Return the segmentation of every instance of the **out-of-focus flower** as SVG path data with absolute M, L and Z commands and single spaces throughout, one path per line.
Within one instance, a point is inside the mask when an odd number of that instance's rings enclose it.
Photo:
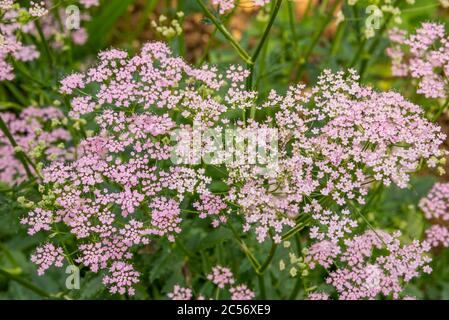
M 418 80 L 418 86 L 417 93 L 422 94 L 428 98 L 446 98 L 449 96 L 447 87 L 449 74 L 449 38 L 445 33 L 444 25 L 436 23 L 423 23 L 414 34 L 407 34 L 405 31 L 394 29 L 390 32 L 390 40 L 393 45 L 387 49 L 386 53 L 392 60 L 392 71 L 393 75 L 403 77 L 409 76 Z

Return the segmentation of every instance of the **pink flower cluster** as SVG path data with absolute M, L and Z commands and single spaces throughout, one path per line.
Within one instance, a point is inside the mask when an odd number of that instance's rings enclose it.
M 232 272 L 229 268 L 218 265 L 214 267 L 213 266 L 211 274 L 207 275 L 207 279 L 210 281 L 220 289 L 224 289 L 229 284 L 229 292 L 231 296 L 231 300 L 251 300 L 255 298 L 255 293 L 243 284 L 232 286 L 235 282 L 234 276 Z M 191 300 L 193 296 L 192 290 L 188 288 L 184 288 L 178 285 L 175 285 L 172 292 L 167 295 L 171 300 Z M 197 300 L 203 300 L 206 298 L 204 296 L 200 295 Z
M 109 287 L 109 290 L 112 294 L 117 292 L 123 295 L 123 294 L 127 293 L 134 296 L 135 292 L 133 285 L 139 282 L 139 278 L 140 274 L 134 270 L 132 265 L 128 264 L 119 261 L 113 263 L 109 270 L 109 275 L 106 275 L 103 279 L 103 284 Z
M 13 66 L 10 64 L 9 59 L 15 59 L 19 61 L 31 61 L 37 59 L 40 55 L 34 44 L 24 44 L 19 36 L 22 31 L 23 26 L 19 20 L 19 16 L 20 10 L 13 6 L 14 5 L 9 6 L 8 3 L 4 3 L 1 8 L 5 11 L 2 14 L 2 18 L 0 22 L 0 81 L 9 80 L 13 80 L 15 76 Z
M 407 77 L 409 76 L 418 80 L 418 88 L 417 92 L 429 98 L 446 98 L 449 96 L 448 92 L 449 62 L 449 38 L 445 33 L 445 28 L 443 24 L 433 23 L 423 23 L 421 27 L 417 29 L 415 34 L 407 34 L 404 30 L 393 29 L 390 33 L 390 40 L 393 45 L 386 50 L 387 54 L 392 60 L 392 71 L 395 76 Z
M 357 75 L 351 70 L 348 75 L 325 71 L 314 88 L 307 89 L 302 85 L 291 86 L 284 96 L 272 91 L 264 102 L 257 104 L 257 92 L 245 90 L 244 82 L 249 73 L 241 67 L 231 66 L 223 74 L 208 65 L 195 69 L 179 57 L 174 57 L 166 44 L 147 43 L 138 55 L 129 57 L 127 52 L 113 49 L 100 53 L 98 64 L 81 73 L 72 74 L 61 81 L 61 93 L 71 96 L 72 109 L 70 115 L 75 118 L 95 118 L 96 129 L 78 145 L 78 157 L 72 161 L 55 161 L 43 170 L 46 198 L 55 200 L 39 212 L 33 211 L 28 219 L 31 232 L 48 229 L 49 222 L 66 224 L 79 243 L 78 261 L 94 271 L 107 270 L 118 263 L 130 265 L 134 247 L 163 236 L 173 242 L 182 228 L 184 200 L 193 197 L 192 205 L 199 218 L 212 218 L 214 227 L 225 223 L 233 212 L 236 219 L 242 219 L 244 233 L 253 230 L 258 241 L 264 241 L 272 235 L 275 242 L 280 242 L 284 229 L 295 227 L 304 216 L 311 216 L 315 222 L 310 237 L 331 245 L 321 245 L 328 253 L 314 252 L 314 258 L 324 263 L 339 253 L 333 245 L 357 226 L 350 209 L 352 205 L 364 204 L 369 186 L 374 182 L 406 187 L 411 172 L 416 171 L 420 162 L 443 155 L 439 148 L 445 137 L 439 127 L 423 119 L 421 108 L 409 102 L 396 92 L 380 93 L 359 84 Z M 229 176 L 224 181 L 230 191 L 214 193 L 208 189 L 212 180 L 201 166 L 193 164 L 175 164 L 170 160 L 174 149 L 171 139 L 173 129 L 181 128 L 191 132 L 196 127 L 203 132 L 220 126 L 248 130 L 237 139 L 248 139 L 253 130 L 265 131 L 274 127 L 278 132 L 278 160 L 261 165 L 247 162 L 243 156 L 224 163 Z M 229 120 L 225 114 L 229 111 L 242 111 L 251 108 L 277 110 L 272 117 L 259 121 Z M 50 219 L 41 212 L 52 212 Z M 204 146 L 212 142 L 205 138 Z M 181 119 L 181 126 L 174 119 Z
M 226 208 L 227 210 L 227 205 L 223 201 L 223 199 L 218 196 L 211 194 L 202 194 L 197 202 L 193 203 L 193 207 L 199 212 L 199 218 L 204 219 L 208 216 L 213 217 L 212 226 L 217 227 L 222 223 L 227 223 L 227 215 L 221 214 Z
M 223 289 L 227 284 L 231 285 L 235 282 L 233 273 L 232 272 L 229 268 L 223 267 L 218 265 L 212 268 L 212 273 L 208 274 L 206 278 L 216 285 L 221 289 Z
M 79 0 L 79 1 L 83 6 L 87 8 L 99 6 L 100 2 L 100 0 Z
M 330 300 L 330 296 L 326 293 L 322 292 L 313 292 L 315 293 L 310 293 L 308 296 L 308 300 Z
M 428 220 L 441 221 L 449 221 L 449 183 L 436 183 L 425 197 L 421 199 L 419 203 L 419 207 L 423 212 L 425 216 Z
M 74 30 L 69 30 L 65 23 L 59 23 L 58 17 L 47 9 L 55 7 L 55 1 L 51 0 L 39 1 L 31 2 L 29 8 L 21 7 L 12 1 L 4 0 L 0 3 L 0 9 L 3 9 L 2 18 L 0 22 L 0 81 L 9 80 L 13 80 L 15 77 L 13 65 L 10 62 L 11 59 L 25 62 L 35 60 L 41 55 L 33 43 L 27 44 L 24 39 L 23 34 L 32 35 L 39 39 L 37 30 L 32 19 L 39 18 L 46 40 L 49 41 L 54 48 L 62 49 L 65 44 L 65 39 L 69 38 L 77 45 L 81 45 L 85 43 L 88 37 L 86 29 L 76 26 Z M 79 2 L 87 8 L 100 5 L 98 0 L 82 0 Z M 68 21 L 66 14 L 65 8 L 61 8 L 58 13 L 62 21 Z M 83 12 L 80 16 L 80 21 L 87 21 L 91 18 L 87 13 Z M 23 18 L 27 12 L 31 17 L 28 22 Z
M 426 241 L 433 247 L 449 247 L 449 230 L 446 224 L 449 219 L 449 183 L 435 183 L 435 184 L 426 196 L 420 200 L 419 207 L 429 221 L 433 223 L 426 231 Z
M 218 7 L 219 13 L 222 14 L 226 13 L 226 12 L 230 11 L 235 8 L 235 0 L 211 0 L 212 4 Z
M 231 300 L 251 300 L 255 298 L 255 293 L 251 290 L 245 285 L 237 285 L 237 286 L 230 288 L 231 298 Z
M 0 115 L 20 148 L 27 153 L 31 153 L 33 149 L 43 147 L 43 160 L 53 158 L 69 159 L 73 150 L 69 147 L 63 148 L 58 144 L 68 142 L 72 139 L 70 133 L 59 125 L 52 127 L 52 122 L 63 119 L 63 113 L 58 109 L 54 107 L 41 108 L 29 107 L 23 110 L 19 115 L 9 112 L 5 112 Z M 9 184 L 21 183 L 27 179 L 26 173 L 22 163 L 16 158 L 15 151 L 7 137 L 0 131 L 0 180 Z
M 333 263 L 338 256 L 341 252 L 341 249 L 339 245 L 333 242 L 327 240 L 323 240 L 325 241 L 318 242 L 312 245 L 308 249 L 308 254 L 305 260 L 309 265 L 311 269 L 315 269 L 315 263 L 317 263 L 325 268 L 330 268 Z
M 36 252 L 31 256 L 31 261 L 38 266 L 38 275 L 44 275 L 45 271 L 54 265 L 56 267 L 63 267 L 64 255 L 62 248 L 56 246 L 51 243 L 47 243 L 43 245 L 36 248 Z
M 244 213 L 246 221 L 245 230 L 254 227 L 259 241 L 264 241 L 268 236 L 270 228 L 274 233 L 274 240 L 280 242 L 280 234 L 285 226 L 294 226 L 299 218 L 305 214 L 310 215 L 317 223 L 311 230 L 311 237 L 321 241 L 326 239 L 335 242 L 358 226 L 351 213 L 351 205 L 363 205 L 370 185 L 376 181 L 387 186 L 393 183 L 402 188 L 407 186 L 410 174 L 416 170 L 420 161 L 443 156 L 444 152 L 439 149 L 445 137 L 440 128 L 424 119 L 421 108 L 407 101 L 397 92 L 380 93 L 359 84 L 357 74 L 351 70 L 346 77 L 343 72 L 334 73 L 327 70 L 319 77 L 317 85 L 309 91 L 302 85 L 292 86 L 284 97 L 273 91 L 268 98 L 259 108 L 279 108 L 274 118 L 279 134 L 279 160 L 276 167 L 270 168 L 267 184 L 257 173 L 256 168 L 238 163 L 229 165 L 230 176 L 227 183 L 231 188 L 226 200 L 237 204 Z M 436 166 L 434 161 L 428 161 L 430 167 Z M 291 146 L 292 150 L 288 152 L 286 146 Z
M 193 295 L 192 296 L 192 291 L 191 289 L 182 287 L 178 285 L 175 285 L 172 292 L 169 293 L 168 296 L 171 300 L 191 300 Z
M 434 248 L 442 246 L 443 247 L 449 247 L 449 230 L 446 226 L 435 224 L 434 224 L 425 231 L 426 236 L 426 240 L 429 244 L 430 246 Z
M 416 240 L 407 245 L 402 245 L 399 239 L 401 235 L 399 231 L 391 235 L 383 231 L 375 231 L 369 230 L 363 234 L 344 240 L 341 253 L 337 256 L 330 255 L 328 245 L 314 248 L 313 253 L 305 260 L 317 262 L 327 268 L 335 264 L 338 268 L 330 272 L 326 282 L 334 287 L 338 293 L 339 299 L 346 300 L 372 299 L 381 296 L 398 299 L 402 298 L 403 285 L 419 275 L 420 270 L 428 274 L 432 271 L 428 264 L 431 260 L 427 253 L 430 249 L 429 243 Z M 321 255 L 316 252 L 318 248 L 324 248 Z M 317 294 L 312 297 L 322 298 L 322 294 Z

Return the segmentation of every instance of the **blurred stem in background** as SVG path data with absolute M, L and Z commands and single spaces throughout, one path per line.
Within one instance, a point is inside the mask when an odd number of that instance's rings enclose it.
M 360 81 L 362 81 L 365 73 L 367 69 L 369 61 L 374 53 L 376 51 L 381 39 L 387 28 L 389 23 L 394 15 L 390 12 L 384 20 L 383 18 L 383 22 L 379 30 L 377 31 L 375 36 L 370 45 L 365 52 L 365 48 L 368 42 L 366 37 L 363 38 L 356 53 L 349 66 L 349 68 L 355 68 L 358 64 L 360 59 L 360 65 L 359 69 Z M 402 0 L 395 0 L 392 5 L 394 7 L 398 6 Z
M 7 271 L 2 268 L 0 268 L 0 275 L 2 275 L 9 279 L 14 281 L 18 283 L 24 287 L 32 291 L 42 297 L 47 298 L 52 298 L 51 294 L 40 288 L 27 280 L 24 279 Z
M 218 18 L 212 13 L 204 3 L 202 0 L 197 0 L 198 3 L 201 7 L 206 15 L 213 23 L 217 28 L 230 43 L 234 48 L 242 59 L 248 64 L 252 64 L 253 63 L 249 54 L 241 46 L 234 38 L 231 34 Z
M 249 69 L 250 73 L 246 84 L 247 90 L 252 90 L 253 86 L 253 82 L 254 66 L 258 58 L 260 53 L 266 42 L 271 29 L 277 16 L 283 0 L 277 0 L 273 5 L 268 23 L 262 36 L 262 38 L 255 50 L 255 51 L 251 58 L 253 64 L 248 64 L 247 67 Z M 250 108 L 250 118 L 255 120 L 256 109 L 255 105 Z
M 288 10 L 290 29 L 291 29 L 293 46 L 296 54 L 298 52 L 297 35 L 296 33 L 295 22 L 294 3 L 291 1 L 287 1 Z
M 436 122 L 443 113 L 446 112 L 449 106 L 449 96 L 432 118 L 431 120 L 432 122 Z
M 133 33 L 130 37 L 131 41 L 138 39 L 144 30 L 145 27 L 147 23 L 147 21 L 151 13 L 155 8 L 157 4 L 158 0 L 149 0 L 145 2 L 145 5 L 142 11 L 142 14 L 139 19 L 136 28 L 135 28 Z
M 250 74 L 247 80 L 247 90 L 251 90 L 252 88 L 252 81 L 253 77 L 254 65 L 255 64 L 264 45 L 268 38 L 268 36 L 276 18 L 280 8 L 283 0 L 277 0 L 273 5 L 271 10 L 270 17 L 261 39 L 256 48 L 251 58 L 252 63 L 247 66 L 250 71 Z
M 217 28 L 236 50 L 242 59 L 247 63 L 247 67 L 250 72 L 246 85 L 247 90 L 251 90 L 253 86 L 253 80 L 254 66 L 268 38 L 268 36 L 276 18 L 283 1 L 284 0 L 278 0 L 273 4 L 269 19 L 267 25 L 257 46 L 252 56 L 251 57 L 248 53 L 238 42 L 231 34 L 223 24 L 207 7 L 202 0 L 196 0 L 199 4 L 208 18 L 212 21 Z M 256 106 L 252 106 L 250 112 L 250 118 L 253 119 L 255 118 Z M 246 120 L 246 115 L 242 113 L 243 120 Z
M 17 158 L 22 164 L 26 172 L 27 176 L 30 180 L 34 178 L 33 174 L 30 169 L 29 165 L 31 165 L 36 173 L 37 173 L 36 167 L 23 150 L 21 150 L 11 133 L 8 128 L 6 124 L 3 120 L 1 116 L 0 117 L 0 129 L 8 140 L 14 149 Z
M 54 60 L 51 51 L 50 47 L 42 29 L 42 28 L 41 24 L 39 20 L 35 20 L 34 24 L 39 34 L 42 45 L 44 49 L 45 54 L 49 64 L 52 71 L 54 71 Z
M 343 0 L 335 0 L 327 14 L 323 20 L 321 26 L 315 34 L 310 44 L 303 55 L 294 65 L 292 69 L 292 75 L 291 79 L 295 82 L 299 81 L 302 75 L 305 70 L 305 67 L 314 49 L 318 43 L 327 26 L 332 20 L 335 11 L 341 2 Z
M 6 246 L 0 243 L 0 251 L 2 251 L 14 267 L 14 269 L 7 269 L 0 267 L 0 276 L 3 276 L 10 280 L 12 280 L 42 297 L 46 298 L 50 298 L 51 294 L 40 288 L 29 281 L 25 279 L 20 276 L 22 273 L 22 269 L 18 265 L 16 261 L 11 253 Z

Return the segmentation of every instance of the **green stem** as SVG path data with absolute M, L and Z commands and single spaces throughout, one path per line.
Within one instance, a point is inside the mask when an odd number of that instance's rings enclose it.
M 34 82 L 40 86 L 45 89 L 46 87 L 47 89 L 52 88 L 39 80 L 35 78 L 24 68 L 23 64 L 18 61 L 14 61 L 14 67 L 28 79 Z
M 362 38 L 364 39 L 361 41 L 357 50 L 356 53 L 351 61 L 350 66 L 350 68 L 353 68 L 356 64 L 360 58 L 362 53 L 363 53 L 364 49 L 365 46 L 367 41 L 366 38 Z
M 250 262 L 253 268 L 256 272 L 257 273 L 261 266 L 257 259 L 254 255 L 239 236 L 235 229 L 232 227 L 231 223 L 227 223 L 232 232 L 236 241 L 237 241 L 243 251 Z
M 2 84 L 4 84 L 6 88 L 14 97 L 22 106 L 28 106 L 29 104 L 29 102 L 25 97 L 16 87 L 12 82 L 6 81 Z
M 266 298 L 266 291 L 264 278 L 263 274 L 259 274 L 261 275 L 258 275 L 259 284 L 260 294 L 260 298 L 261 300 L 265 300 Z
M 263 274 L 270 264 L 273 259 L 277 248 L 277 244 L 273 241 L 269 254 L 269 255 L 265 261 L 262 265 L 257 271 L 259 274 Z
M 45 291 L 28 281 L 22 278 L 12 274 L 5 270 L 1 268 L 0 269 L 0 274 L 12 280 L 13 280 L 37 294 L 43 297 L 47 298 L 51 298 L 51 294 Z
M 24 168 L 29 179 L 34 179 L 34 177 L 28 165 L 28 162 L 31 162 L 23 151 L 19 151 L 15 153 L 18 159 L 22 164 Z M 19 146 L 10 132 L 6 124 L 3 120 L 1 116 L 0 117 L 0 129 L 4 134 L 9 141 L 13 148 L 15 149 Z M 35 170 L 34 166 L 33 167 Z
M 4 244 L 0 243 L 0 251 L 1 249 L 4 253 L 6 257 L 9 261 L 10 263 L 14 265 L 14 267 L 19 267 L 19 266 L 16 260 L 10 251 Z
M 356 7 L 357 5 L 355 4 L 351 6 L 351 11 L 353 18 L 355 26 L 357 37 L 358 40 L 361 40 L 362 38 L 360 25 L 358 12 Z
M 255 85 L 256 87 L 256 91 L 258 90 L 262 77 L 261 75 L 265 74 L 266 66 L 266 59 L 268 51 L 268 47 L 269 46 L 265 45 L 262 51 L 261 62 L 260 60 L 259 69 L 257 80 Z M 269 87 L 268 83 L 265 87 Z M 266 78 L 265 79 L 266 81 Z
M 337 30 L 335 36 L 335 38 L 332 44 L 330 52 L 331 52 L 331 56 L 336 56 L 341 44 L 341 40 L 343 36 L 344 32 L 346 28 L 346 21 L 341 21 L 337 28 Z
M 290 238 L 305 228 L 309 223 L 312 219 L 309 217 L 307 217 L 304 221 L 299 223 L 294 227 L 288 231 L 283 235 L 282 236 L 282 241 L 288 240 Z
M 255 50 L 254 54 L 252 56 L 252 60 L 254 64 L 256 62 L 259 55 L 264 44 L 267 39 L 278 13 L 281 6 L 283 0 L 277 0 L 277 1 L 274 5 L 269 21 L 262 36 L 262 38 Z
M 336 0 L 333 4 L 330 10 L 324 20 L 320 28 L 315 35 L 310 46 L 308 48 L 303 57 L 299 60 L 298 65 L 295 69 L 294 67 L 293 70 L 298 70 L 295 77 L 294 78 L 295 82 L 299 80 L 303 72 L 304 72 L 305 66 L 316 45 L 317 45 L 319 40 L 324 32 L 324 31 L 327 26 L 331 21 L 333 17 L 333 15 L 336 9 L 342 0 Z
M 392 20 L 393 14 L 389 13 L 378 32 L 376 34 L 375 38 L 371 44 L 368 48 L 367 53 L 370 55 L 372 55 L 378 46 L 380 42 L 382 36 L 386 30 L 390 21 Z M 366 38 L 362 41 L 358 51 L 351 64 L 351 68 L 355 67 L 363 52 L 367 42 Z M 361 81 L 366 70 L 370 57 L 363 57 L 362 61 L 361 66 L 359 70 L 360 80 Z M 396 0 L 391 6 L 395 7 L 399 4 L 401 0 Z
M 297 38 L 295 26 L 294 6 L 293 2 L 292 1 L 288 1 L 287 3 L 289 15 L 289 21 L 292 34 L 293 45 L 295 49 L 295 53 L 296 52 L 298 51 Z
M 299 276 L 298 275 L 294 287 L 289 297 L 288 296 L 288 300 L 295 300 L 303 283 L 302 278 Z
M 280 9 L 283 0 L 277 0 L 274 5 L 267 25 L 262 36 L 261 40 L 258 44 L 251 58 L 252 63 L 248 63 L 248 68 L 250 73 L 247 79 L 246 86 L 247 91 L 252 89 L 254 73 L 254 65 L 256 62 L 262 49 L 264 46 L 276 18 Z M 250 110 L 250 118 L 254 120 L 256 112 L 256 107 L 257 106 L 253 105 Z
M 41 39 L 42 44 L 44 48 L 45 53 L 47 57 L 48 61 L 53 69 L 54 68 L 53 59 L 50 48 L 44 34 L 39 20 L 35 20 L 35 22 L 34 23 L 37 30 Z
M 448 98 L 443 105 L 437 112 L 431 120 L 432 122 L 436 122 L 442 114 L 446 111 L 449 106 L 449 98 Z
M 224 25 L 219 21 L 207 7 L 202 0 L 197 0 L 198 3 L 201 7 L 205 13 L 208 18 L 212 21 L 217 28 L 223 35 L 231 44 L 237 52 L 242 59 L 248 64 L 253 64 L 253 63 L 250 56 L 240 45 L 234 38 Z

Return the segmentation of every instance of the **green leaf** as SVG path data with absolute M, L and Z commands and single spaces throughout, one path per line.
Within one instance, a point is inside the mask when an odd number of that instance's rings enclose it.
M 9 101 L 0 101 L 0 110 L 11 110 L 9 109 L 21 110 L 23 109 L 22 106 L 17 103 L 16 103 Z

